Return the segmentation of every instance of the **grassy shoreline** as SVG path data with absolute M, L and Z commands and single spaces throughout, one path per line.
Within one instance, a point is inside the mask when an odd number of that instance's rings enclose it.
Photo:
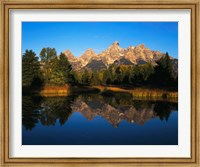
M 68 85 L 64 86 L 46 86 L 42 89 L 38 91 L 34 91 L 35 94 L 39 94 L 43 96 L 56 96 L 54 95 L 61 96 L 66 96 L 75 93 L 75 94 L 86 93 L 98 93 L 104 95 L 111 96 L 115 94 L 116 93 L 130 94 L 132 97 L 137 98 L 159 99 L 178 99 L 178 92 L 176 91 L 170 91 L 159 89 L 138 88 L 122 88 L 115 86 L 101 86 L 103 85 L 97 86 L 71 86 Z
M 44 96 L 47 95 L 51 96 L 49 95 L 54 95 L 56 94 L 65 96 L 70 94 L 71 90 L 70 92 L 71 89 L 69 85 L 65 85 L 67 86 L 45 86 L 40 90 L 34 91 L 34 93 L 42 95 Z
M 122 88 L 109 86 L 93 86 L 96 88 L 100 89 L 102 93 L 103 92 L 109 91 L 114 92 L 119 92 L 128 93 L 132 95 L 133 97 L 144 98 L 151 98 L 149 97 L 156 98 L 161 98 L 159 97 L 166 98 L 178 98 L 178 92 L 176 91 L 170 91 L 159 89 L 155 89 L 139 88 L 126 89 Z

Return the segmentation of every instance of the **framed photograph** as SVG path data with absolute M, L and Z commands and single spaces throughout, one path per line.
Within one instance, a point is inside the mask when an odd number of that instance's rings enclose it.
M 2 10 L 1 21 L 2 25 L 1 56 L 0 62 L 1 72 L 1 137 L 1 166 L 20 165 L 31 165 L 48 166 L 52 165 L 79 166 L 99 165 L 106 166 L 148 166 L 175 166 L 179 165 L 188 166 L 199 166 L 199 116 L 198 109 L 199 93 L 198 88 L 199 80 L 197 74 L 199 74 L 199 1 L 133 1 L 116 1 L 112 0 L 106 1 L 62 1 L 58 0 L 52 1 L 12 1 L 2 0 L 1 4 Z

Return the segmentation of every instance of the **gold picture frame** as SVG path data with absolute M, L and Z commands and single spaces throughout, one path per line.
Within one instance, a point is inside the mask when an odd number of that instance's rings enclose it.
M 1 36 L 2 34 L 1 42 L 0 73 L 1 80 L 0 85 L 0 112 L 1 138 L 0 142 L 1 154 L 1 166 L 13 166 L 17 165 L 26 166 L 32 165 L 45 166 L 55 165 L 72 166 L 138 166 L 199 166 L 200 159 L 199 152 L 199 138 L 200 140 L 199 131 L 200 127 L 199 120 L 200 122 L 199 113 L 199 106 L 200 102 L 198 85 L 200 84 L 199 79 L 200 70 L 199 69 L 200 64 L 199 45 L 199 15 L 200 0 L 171 0 L 147 1 L 143 0 L 139 1 L 135 0 L 127 0 L 123 1 L 117 0 L 109 0 L 105 1 L 101 0 L 93 1 L 95 0 L 87 0 L 83 1 L 79 0 L 75 1 L 71 0 L 53 0 L 55 1 L 48 0 L 36 1 L 32 0 L 28 1 L 8 0 L 1 0 Z M 191 103 L 191 158 L 115 158 L 9 158 L 9 107 L 10 103 L 9 98 L 9 30 L 9 10 L 13 9 L 87 9 L 159 9 L 163 10 L 174 9 L 187 9 L 191 10 Z

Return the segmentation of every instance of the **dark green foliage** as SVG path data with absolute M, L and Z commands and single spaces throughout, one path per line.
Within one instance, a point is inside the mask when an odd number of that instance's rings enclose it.
M 106 84 L 109 83 L 110 79 L 110 75 L 107 69 L 106 70 L 102 70 L 103 77 L 102 78 L 102 84 Z
M 47 85 L 58 86 L 62 86 L 68 84 L 77 84 L 77 77 L 73 71 L 71 65 L 65 55 L 61 53 L 59 57 L 56 56 L 56 52 L 54 48 L 53 49 L 49 48 L 43 48 L 41 52 L 40 53 L 40 57 L 41 61 L 39 62 L 38 58 L 35 53 L 31 50 L 25 50 L 27 51 L 23 54 L 22 61 L 22 81 L 23 91 L 24 93 L 31 92 L 36 89 L 40 89 L 42 86 Z
M 175 86 L 176 78 L 173 77 L 172 61 L 171 61 L 169 56 L 167 52 L 166 55 L 156 62 L 157 64 L 154 69 L 155 71 L 151 79 L 152 84 L 157 86 L 160 87 L 171 87 Z
M 53 48 L 43 48 L 40 53 L 40 55 L 42 67 L 43 74 L 46 86 L 47 85 L 58 86 L 62 86 L 68 84 L 72 84 L 76 83 L 75 79 L 72 73 L 72 69 L 71 65 L 65 55 L 62 53 L 58 56 L 56 56 L 56 50 Z
M 57 54 L 55 48 L 51 48 L 47 47 L 48 48 L 43 48 L 40 53 L 41 62 L 49 63 L 51 60 L 55 58 Z
M 99 78 L 98 72 L 95 70 L 92 74 L 91 80 L 91 84 L 94 85 L 100 85 L 101 83 L 101 82 Z
M 102 83 L 105 84 L 118 84 L 120 78 L 119 77 L 117 74 L 117 72 L 119 72 L 118 66 L 114 64 L 113 63 L 110 67 L 109 65 L 109 68 L 101 71 L 103 74 Z
M 38 61 L 38 57 L 36 57 L 36 54 L 31 50 L 26 50 L 22 57 L 22 87 L 26 88 L 27 89 L 31 87 L 32 88 L 38 88 L 42 86 L 41 72 L 40 69 L 40 62 Z
M 70 84 L 73 85 L 78 85 L 79 84 L 79 80 L 78 73 L 75 71 L 73 70 L 70 72 L 71 76 L 70 74 L 71 79 Z
M 154 74 L 154 69 L 152 65 L 148 63 L 147 64 L 137 65 L 132 67 L 131 73 L 129 79 L 129 80 L 133 86 L 144 86 L 149 84 L 149 82 L 150 76 Z
M 89 85 L 90 81 L 90 76 L 88 70 L 85 69 L 82 75 L 81 79 L 81 83 L 84 84 Z
M 74 82 L 74 79 L 72 73 L 71 74 L 72 69 L 71 65 L 68 60 L 62 52 L 59 57 L 58 59 L 57 57 L 53 59 L 52 64 L 52 69 L 51 74 L 49 80 L 49 84 L 54 85 L 59 85 L 59 86 L 72 83 Z
M 40 57 L 41 61 L 42 69 L 45 82 L 46 85 L 49 85 L 50 84 L 50 80 L 52 73 L 52 67 L 54 63 L 54 60 L 55 62 L 57 57 L 56 54 L 57 54 L 55 48 L 51 48 L 47 47 L 48 48 L 43 48 L 40 53 Z

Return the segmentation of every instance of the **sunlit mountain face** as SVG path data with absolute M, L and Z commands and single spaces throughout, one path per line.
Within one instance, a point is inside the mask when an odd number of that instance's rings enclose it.
M 164 56 L 166 54 L 159 51 L 152 50 L 148 48 L 143 44 L 141 44 L 137 46 L 130 46 L 127 48 L 121 48 L 119 43 L 120 42 L 116 41 L 114 43 L 110 45 L 107 49 L 103 51 L 99 54 L 96 54 L 92 48 L 90 48 L 83 53 L 83 54 L 78 57 L 76 57 L 72 54 L 70 50 L 67 50 L 63 52 L 70 62 L 71 63 L 74 70 L 79 71 L 84 69 L 93 70 L 100 70 L 108 67 L 113 64 L 120 65 L 128 65 L 141 64 L 150 63 L 155 66 L 157 60 L 158 60 Z M 173 58 L 173 56 L 170 56 L 173 65 L 174 73 L 177 73 L 178 65 L 178 60 Z

